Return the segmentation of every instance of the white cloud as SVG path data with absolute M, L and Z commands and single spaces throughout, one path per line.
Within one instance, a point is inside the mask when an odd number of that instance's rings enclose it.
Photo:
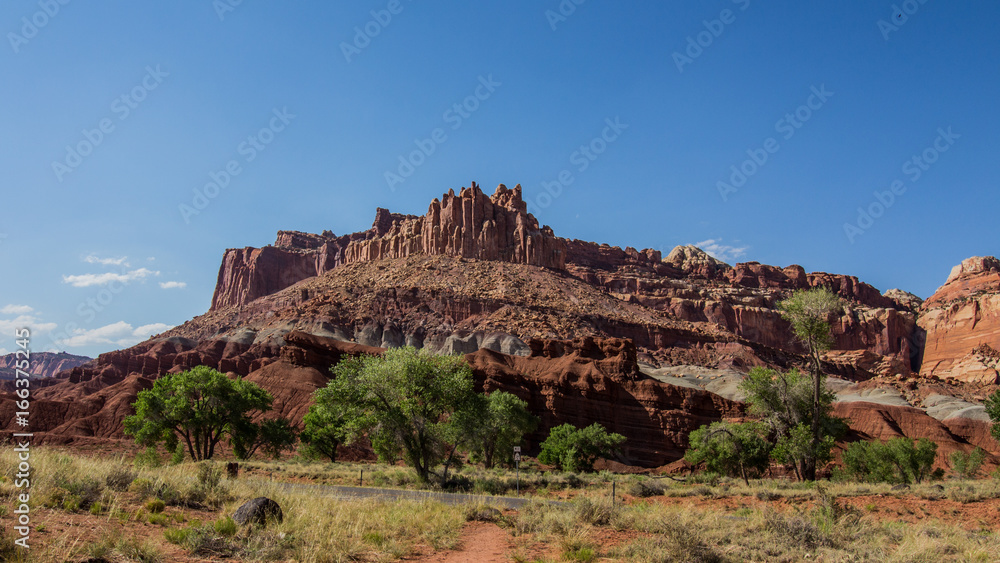
M 150 276 L 156 276 L 160 275 L 160 271 L 152 271 L 145 268 L 138 269 L 125 272 L 120 274 L 111 272 L 99 274 L 88 274 L 63 276 L 63 282 L 68 283 L 76 287 L 86 287 L 102 285 L 106 285 L 112 282 L 117 282 L 128 283 L 134 281 L 141 281 Z
M 15 330 L 26 328 L 30 329 L 33 336 L 53 330 L 58 327 L 56 323 L 42 323 L 35 315 L 22 314 L 10 319 L 0 319 L 0 335 L 13 335 Z
M 162 289 L 182 289 L 186 287 L 186 282 L 172 281 L 165 282 L 160 282 L 159 285 Z
M 110 265 L 123 266 L 128 267 L 129 265 L 125 256 L 117 258 L 99 258 L 94 255 L 89 255 L 83 259 L 85 262 L 93 264 Z
M 30 313 L 34 310 L 32 307 L 25 305 L 19 305 L 9 304 L 0 309 L 0 313 L 7 315 L 22 315 Z
M 0 356 L 5 355 L 11 353 L 5 348 L 0 347 Z
M 693 246 L 700 248 L 713 257 L 724 262 L 732 262 L 746 255 L 747 246 L 737 247 L 722 244 L 723 239 L 709 239 L 697 243 Z
M 57 341 L 59 345 L 68 348 L 77 347 L 111 345 L 119 347 L 126 347 L 134 345 L 147 339 L 151 335 L 170 329 L 173 326 L 161 323 L 146 324 L 136 328 L 124 321 L 114 323 L 93 329 L 75 329 L 71 337 Z
M 134 335 L 138 337 L 147 337 L 158 334 L 170 329 L 175 325 L 170 325 L 163 323 L 154 323 L 140 326 L 133 331 Z

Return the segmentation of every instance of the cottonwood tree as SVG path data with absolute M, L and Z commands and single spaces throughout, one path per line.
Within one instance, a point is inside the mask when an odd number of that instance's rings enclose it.
M 348 444 L 366 435 L 381 460 L 395 460 L 401 456 L 416 472 L 421 481 L 428 482 L 433 474 L 433 469 L 455 451 L 456 443 L 466 435 L 458 430 L 459 422 L 474 418 L 467 414 L 481 404 L 476 401 L 471 369 L 461 356 L 435 356 L 409 347 L 389 349 L 381 356 L 366 355 L 343 360 L 332 368 L 335 377 L 322 392 L 315 395 L 316 403 L 344 413 L 343 434 Z
M 705 464 L 706 468 L 710 471 L 731 476 L 740 476 L 749 486 L 749 477 L 761 475 L 768 467 L 773 446 L 768 440 L 768 427 L 760 422 L 734 423 L 722 421 L 700 427 L 689 435 L 690 446 L 683 458 L 693 465 Z
M 321 388 L 314 393 L 314 403 L 303 418 L 304 428 L 300 435 L 300 439 L 304 445 L 303 452 L 308 457 L 324 457 L 329 459 L 331 463 L 336 461 L 337 449 L 348 437 L 346 430 L 346 413 L 345 406 L 338 403 L 335 396 L 330 396 L 332 391 L 328 388 Z
M 244 433 L 253 428 L 252 415 L 270 410 L 273 398 L 267 391 L 255 384 L 239 378 L 230 379 L 218 371 L 207 366 L 198 366 L 190 370 L 162 376 L 155 381 L 152 388 L 140 391 L 133 406 L 135 414 L 124 419 L 124 432 L 135 437 L 137 443 L 148 447 L 164 442 L 168 450 L 174 450 L 179 442 L 184 442 L 191 458 L 195 460 L 211 459 L 219 442 L 226 437 L 237 442 L 249 440 Z
M 513 446 L 520 444 L 523 436 L 536 428 L 539 419 L 528 411 L 527 403 L 511 393 L 500 391 L 495 391 L 481 398 L 483 404 L 477 408 L 467 411 L 477 418 L 471 421 L 470 449 L 474 456 L 482 461 L 486 469 L 492 468 L 499 461 L 498 457 L 509 455 L 512 451 Z
M 592 471 L 594 463 L 598 457 L 609 457 L 627 438 L 617 433 L 608 433 L 603 426 L 596 422 L 585 428 L 579 429 L 568 423 L 552 428 L 547 438 L 543 441 L 538 459 L 542 463 L 555 466 L 564 471 Z
M 812 380 L 808 375 L 794 369 L 787 372 L 780 372 L 773 369 L 756 367 L 751 370 L 740 384 L 740 390 L 745 393 L 750 413 L 758 416 L 769 429 L 770 440 L 774 446 L 771 452 L 771 457 L 780 463 L 791 466 L 800 479 L 806 480 L 810 478 L 809 467 L 829 460 L 835 437 L 839 436 L 847 429 L 842 420 L 831 415 L 834 395 L 822 386 L 817 410 L 815 406 Z M 815 442 L 812 424 L 817 411 L 821 439 Z
M 251 422 L 242 428 L 234 436 L 232 443 L 234 454 L 238 459 L 245 460 L 250 458 L 259 450 L 264 452 L 273 459 L 278 459 L 283 451 L 290 450 L 298 439 L 295 429 L 287 418 L 280 418 L 264 420 L 258 423 Z
M 820 452 L 824 438 L 822 427 L 822 397 L 824 377 L 821 360 L 821 354 L 832 346 L 833 341 L 828 320 L 830 315 L 842 312 L 841 299 L 825 287 L 796 291 L 790 298 L 777 304 L 782 316 L 791 323 L 796 336 L 805 346 L 807 350 L 813 382 L 812 413 L 810 424 L 812 433 L 812 451 Z M 809 480 L 815 480 L 818 459 L 813 456 L 806 456 L 802 478 Z
M 983 403 L 987 413 L 992 422 L 991 433 L 996 440 L 1000 441 L 1000 391 L 996 391 L 988 397 Z

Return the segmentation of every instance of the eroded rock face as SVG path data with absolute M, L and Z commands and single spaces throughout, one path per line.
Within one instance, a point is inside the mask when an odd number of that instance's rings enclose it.
M 674 247 L 663 261 L 681 271 L 687 276 L 708 279 L 713 279 L 726 270 L 730 269 L 729 265 L 713 257 L 703 250 L 692 245 Z
M 997 452 L 999 445 L 989 436 L 989 422 L 959 417 L 953 417 L 940 421 L 933 418 L 923 411 L 912 407 L 880 404 L 859 401 L 834 404 L 833 415 L 847 419 L 852 432 L 860 439 L 886 441 L 892 438 L 903 437 L 912 439 L 927 438 L 938 444 L 936 467 L 948 468 L 946 461 L 954 451 L 968 453 L 976 447 L 981 447 L 988 452 Z M 991 454 L 986 463 L 992 467 L 1000 460 Z
M 991 383 L 996 381 L 996 364 L 989 359 L 989 354 L 976 354 L 975 350 L 984 351 L 981 346 L 986 345 L 994 349 L 1000 348 L 1000 261 L 993 257 L 974 257 L 965 260 L 953 269 L 947 280 L 921 307 L 918 324 L 926 334 L 920 371 L 921 375 L 955 379 L 968 382 Z
M 564 269 L 566 260 L 565 245 L 547 226 L 539 228 L 537 220 L 527 212 L 519 184 L 512 191 L 501 184 L 492 197 L 486 196 L 474 182 L 471 188 L 463 188 L 457 196 L 452 189 L 439 200 L 434 199 L 424 217 L 393 222 L 385 233 L 376 237 L 350 243 L 344 253 L 344 263 L 404 257 L 419 254 L 435 255 L 442 254 L 482 260 L 494 260 L 539 266 L 556 269 Z
M 690 431 L 723 417 L 741 416 L 742 405 L 703 390 L 669 385 L 641 375 L 635 357 L 636 349 L 628 340 L 583 338 L 570 341 L 530 340 L 531 356 L 508 356 L 484 349 L 466 356 L 480 385 L 487 391 L 504 390 L 519 396 L 529 404 L 529 410 L 541 416 L 540 428 L 528 438 L 534 451 L 552 427 L 567 423 L 582 427 L 598 422 L 609 430 L 626 436 L 622 461 L 631 465 L 658 467 L 679 459 L 687 448 L 687 436 Z
M 434 255 L 443 254 L 481 260 L 495 260 L 546 267 L 560 270 L 565 268 L 566 258 L 565 240 L 555 237 L 549 226 L 540 227 L 533 215 L 527 213 L 519 185 L 512 190 L 501 184 L 491 198 L 487 197 L 474 182 L 471 188 L 463 188 L 457 196 L 452 189 L 439 200 L 435 199 L 424 216 L 395 214 L 379 207 L 371 230 L 338 237 L 329 232 L 319 235 L 290 231 L 279 231 L 275 245 L 261 248 L 228 249 L 224 255 L 211 308 L 215 310 L 230 306 L 242 306 L 263 296 L 272 294 L 303 280 L 347 264 L 423 254 Z

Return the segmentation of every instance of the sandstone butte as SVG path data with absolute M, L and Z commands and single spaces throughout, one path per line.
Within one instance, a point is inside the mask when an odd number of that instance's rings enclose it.
M 979 401 L 997 388 L 997 351 L 1000 346 L 999 267 L 995 257 L 966 259 L 927 302 L 896 288 L 883 293 L 853 276 L 812 272 L 795 265 L 782 268 L 751 262 L 729 266 L 693 246 L 677 246 L 665 258 L 655 249 L 636 250 L 558 237 L 526 211 L 520 186 L 486 195 L 475 184 L 432 201 L 425 215 L 401 215 L 379 208 L 370 230 L 341 236 L 280 231 L 273 246 L 226 250 L 208 312 L 134 347 L 103 354 L 94 361 L 61 372 L 36 393 L 36 436 L 44 442 L 68 444 L 123 439 L 120 425 L 137 393 L 160 375 L 204 364 L 261 384 L 275 395 L 275 412 L 301 424 L 313 391 L 328 382 L 330 366 L 346 355 L 380 352 L 388 346 L 413 345 L 437 352 L 464 353 L 482 390 L 504 389 L 523 397 L 543 422 L 526 443 L 533 452 L 550 427 L 566 422 L 580 425 L 598 422 L 629 439 L 613 467 L 662 467 L 682 457 L 689 431 L 711 421 L 746 416 L 735 386 L 742 372 L 759 365 L 785 369 L 804 364 L 803 350 L 774 306 L 796 289 L 827 286 L 844 300 L 844 314 L 830 319 L 835 343 L 823 366 L 839 383 L 836 413 L 849 419 L 852 431 L 846 439 L 927 436 L 941 445 L 939 463 L 952 451 L 968 451 L 977 446 L 1000 454 Z M 0 399 L 0 414 L 12 421 L 13 395 Z M 372 455 L 359 446 L 342 452 L 350 459 Z

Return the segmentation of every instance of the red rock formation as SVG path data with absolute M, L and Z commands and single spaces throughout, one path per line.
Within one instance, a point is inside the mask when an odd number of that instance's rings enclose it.
M 974 257 L 965 260 L 953 269 L 946 282 L 921 307 L 917 325 L 926 333 L 920 372 L 924 376 L 935 376 L 979 383 L 992 383 L 996 381 L 996 364 L 990 364 L 988 358 L 974 353 L 976 348 L 983 344 L 1000 349 L 1000 261 L 993 257 Z
M 687 434 L 701 425 L 723 417 L 740 416 L 742 412 L 740 405 L 705 391 L 669 385 L 638 375 L 634 346 L 626 340 L 585 338 L 568 341 L 530 341 L 531 355 L 527 357 L 509 356 L 485 349 L 466 355 L 479 383 L 487 390 L 506 390 L 527 401 L 531 411 L 541 416 L 540 429 L 528 439 L 537 446 L 553 427 L 567 422 L 581 428 L 596 422 L 627 437 L 623 450 L 623 460 L 630 464 L 651 467 L 664 465 L 681 457 L 687 446 Z
M 948 458 L 955 450 L 967 453 L 977 446 L 983 448 L 989 452 L 998 452 L 998 444 L 988 436 L 988 423 L 962 418 L 951 418 L 941 422 L 931 417 L 921 410 L 910 407 L 894 406 L 865 402 L 834 403 L 833 415 L 847 419 L 852 432 L 862 439 L 885 441 L 895 437 L 920 438 L 927 438 L 938 444 L 936 467 L 949 468 Z M 987 461 L 990 466 L 997 464 L 1000 460 L 992 454 Z
M 701 249 L 691 245 L 674 247 L 663 261 L 684 273 L 685 277 L 709 279 L 715 279 L 721 276 L 723 271 L 730 269 L 729 265 L 713 257 Z
M 290 231 L 279 231 L 275 245 L 262 248 L 228 249 L 224 255 L 212 301 L 211 310 L 232 306 L 240 306 L 342 265 L 422 254 L 431 255 L 444 254 L 484 260 L 496 260 L 561 269 L 565 269 L 565 241 L 554 236 L 549 226 L 539 227 L 536 219 L 527 213 L 519 185 L 512 190 L 500 185 L 492 197 L 486 197 L 474 182 L 472 188 L 463 188 L 457 196 L 452 189 L 439 200 L 434 199 L 424 217 L 395 214 L 379 207 L 372 229 L 336 238 L 332 233 L 320 235 Z
M 351 242 L 345 251 L 344 263 L 404 257 L 417 254 L 437 255 L 443 254 L 483 260 L 495 260 L 560 269 L 565 267 L 565 246 L 561 239 L 557 239 L 548 226 L 540 228 L 534 217 L 527 213 L 519 185 L 512 190 L 500 185 L 492 197 L 487 197 L 474 182 L 471 188 L 463 188 L 457 196 L 452 189 L 439 200 L 433 200 L 425 217 L 401 221 L 394 221 L 388 231 L 374 238 Z

